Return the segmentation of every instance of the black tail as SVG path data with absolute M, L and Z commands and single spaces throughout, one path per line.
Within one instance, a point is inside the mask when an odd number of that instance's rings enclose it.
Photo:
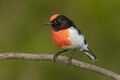
M 93 61 L 97 60 L 96 59 L 96 57 L 92 51 L 88 48 L 88 50 L 84 50 L 84 53 Z

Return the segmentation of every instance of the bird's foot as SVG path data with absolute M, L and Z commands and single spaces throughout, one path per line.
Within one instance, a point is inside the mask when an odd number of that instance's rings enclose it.
M 67 64 L 69 65 L 72 64 L 72 58 L 70 56 L 67 60 Z
M 56 61 L 58 57 L 59 56 L 55 54 L 53 57 L 53 60 Z
M 53 56 L 53 60 L 56 61 L 58 57 L 59 54 L 65 52 L 69 50 L 63 50 L 59 52 L 58 52 Z

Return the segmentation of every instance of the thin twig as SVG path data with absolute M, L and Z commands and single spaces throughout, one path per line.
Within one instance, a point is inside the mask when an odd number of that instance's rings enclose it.
M 44 61 L 55 61 L 53 59 L 53 55 L 47 54 L 37 54 L 23 53 L 19 53 L 9 52 L 7 53 L 0 53 L 0 60 L 14 59 L 29 60 Z M 94 72 L 98 73 L 111 78 L 114 80 L 120 80 L 120 75 L 116 73 L 111 71 L 97 66 L 90 64 L 80 61 L 72 59 L 72 61 L 71 65 L 81 68 L 82 68 L 93 71 Z M 59 62 L 66 63 L 67 65 L 68 61 L 67 63 L 68 57 L 63 56 L 59 56 L 57 60 Z

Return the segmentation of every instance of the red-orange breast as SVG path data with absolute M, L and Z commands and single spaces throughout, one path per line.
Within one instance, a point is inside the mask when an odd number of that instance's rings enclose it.
M 53 30 L 52 31 L 52 36 L 55 43 L 61 48 L 62 48 L 72 45 L 71 41 L 69 39 L 70 35 L 69 34 L 69 30 L 68 29 L 64 29 L 64 30 L 57 31 L 57 32 Z

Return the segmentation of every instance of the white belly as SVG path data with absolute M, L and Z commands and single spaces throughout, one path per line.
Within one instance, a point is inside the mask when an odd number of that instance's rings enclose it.
M 89 45 L 85 44 L 84 40 L 84 36 L 83 35 L 79 35 L 77 31 L 77 30 L 72 27 L 69 29 L 70 36 L 69 39 L 72 43 L 72 45 L 70 46 L 64 47 L 64 49 L 78 49 L 82 50 L 87 48 L 87 46 Z

